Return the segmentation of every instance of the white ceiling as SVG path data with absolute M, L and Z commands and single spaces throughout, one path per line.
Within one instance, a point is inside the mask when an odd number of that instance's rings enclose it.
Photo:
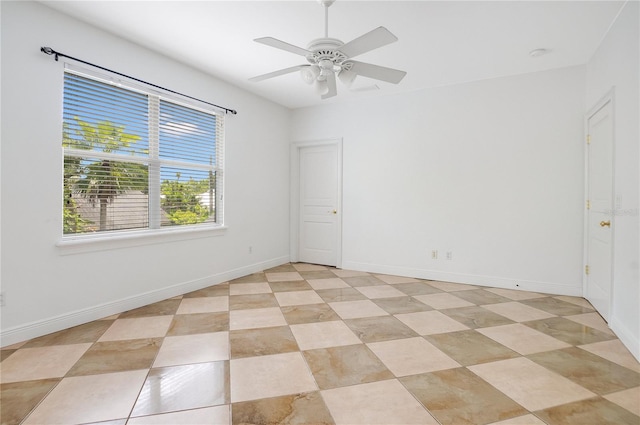
M 281 1 L 42 1 L 47 5 L 124 38 L 193 66 L 223 80 L 290 108 L 295 108 L 367 97 L 414 91 L 426 88 L 584 64 L 590 59 L 625 1 L 357 1 L 337 0 L 329 10 L 329 36 L 347 42 L 379 26 L 384 26 L 398 37 L 399 41 L 357 57 L 361 61 L 404 70 L 409 72 L 399 86 L 358 77 L 354 86 L 369 87 L 376 82 L 380 90 L 352 92 L 338 82 L 338 97 L 323 100 L 295 73 L 256 83 L 247 81 L 250 77 L 307 62 L 303 57 L 253 42 L 255 38 L 271 36 L 306 49 L 310 40 L 324 36 L 324 10 L 317 0 Z M 547 55 L 531 58 L 528 53 L 535 48 L 551 49 Z

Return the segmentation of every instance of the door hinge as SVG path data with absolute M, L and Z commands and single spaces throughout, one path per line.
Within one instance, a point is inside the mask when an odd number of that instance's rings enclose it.
M 589 265 L 585 265 L 585 274 L 588 275 L 589 275 L 590 271 Z
M 590 210 L 591 204 L 590 205 L 590 200 L 586 200 L 586 209 L 589 210 Z
M 586 143 L 589 144 L 590 144 L 591 138 L 590 134 L 589 136 L 588 134 L 586 137 Z

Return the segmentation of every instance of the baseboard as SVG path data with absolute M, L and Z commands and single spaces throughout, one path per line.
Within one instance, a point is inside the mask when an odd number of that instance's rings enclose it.
M 637 336 L 634 336 L 632 332 L 629 331 L 627 327 L 614 316 L 610 320 L 609 326 L 611 329 L 630 352 L 640 363 L 640 341 Z
M 0 346 L 3 347 L 76 326 L 126 311 L 214 285 L 254 273 L 289 262 L 289 256 L 280 257 L 207 276 L 199 279 L 183 282 L 167 287 L 115 301 L 79 310 L 43 320 L 30 323 L 5 330 L 0 331 Z
M 364 263 L 349 261 L 343 263 L 343 269 L 362 271 L 432 280 L 436 280 L 490 287 L 519 290 L 552 294 L 557 295 L 577 296 L 582 297 L 582 283 L 578 282 L 574 285 L 516 279 L 500 277 L 449 272 L 415 268 Z

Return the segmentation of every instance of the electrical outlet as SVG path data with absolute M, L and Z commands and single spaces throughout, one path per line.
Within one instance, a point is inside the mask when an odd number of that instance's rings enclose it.
M 252 254 L 253 249 L 252 246 L 249 246 L 248 250 L 249 254 Z
M 431 253 L 431 258 L 435 260 L 436 259 L 438 258 L 438 251 L 436 250 L 432 250 Z
M 5 292 L 0 292 L 0 306 L 5 306 L 6 304 L 6 297 Z
M 452 260 L 452 251 L 447 251 L 446 254 L 446 259 L 448 260 Z

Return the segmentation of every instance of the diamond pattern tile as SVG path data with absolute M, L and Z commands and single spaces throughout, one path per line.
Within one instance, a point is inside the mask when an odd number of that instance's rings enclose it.
M 115 425 L 172 424 L 432 424 L 525 425 L 640 424 L 640 366 L 590 304 L 582 298 L 550 295 L 503 288 L 486 288 L 456 283 L 338 269 L 318 264 L 286 264 L 4 348 L 0 352 L 0 423 L 9 425 L 54 423 Z

